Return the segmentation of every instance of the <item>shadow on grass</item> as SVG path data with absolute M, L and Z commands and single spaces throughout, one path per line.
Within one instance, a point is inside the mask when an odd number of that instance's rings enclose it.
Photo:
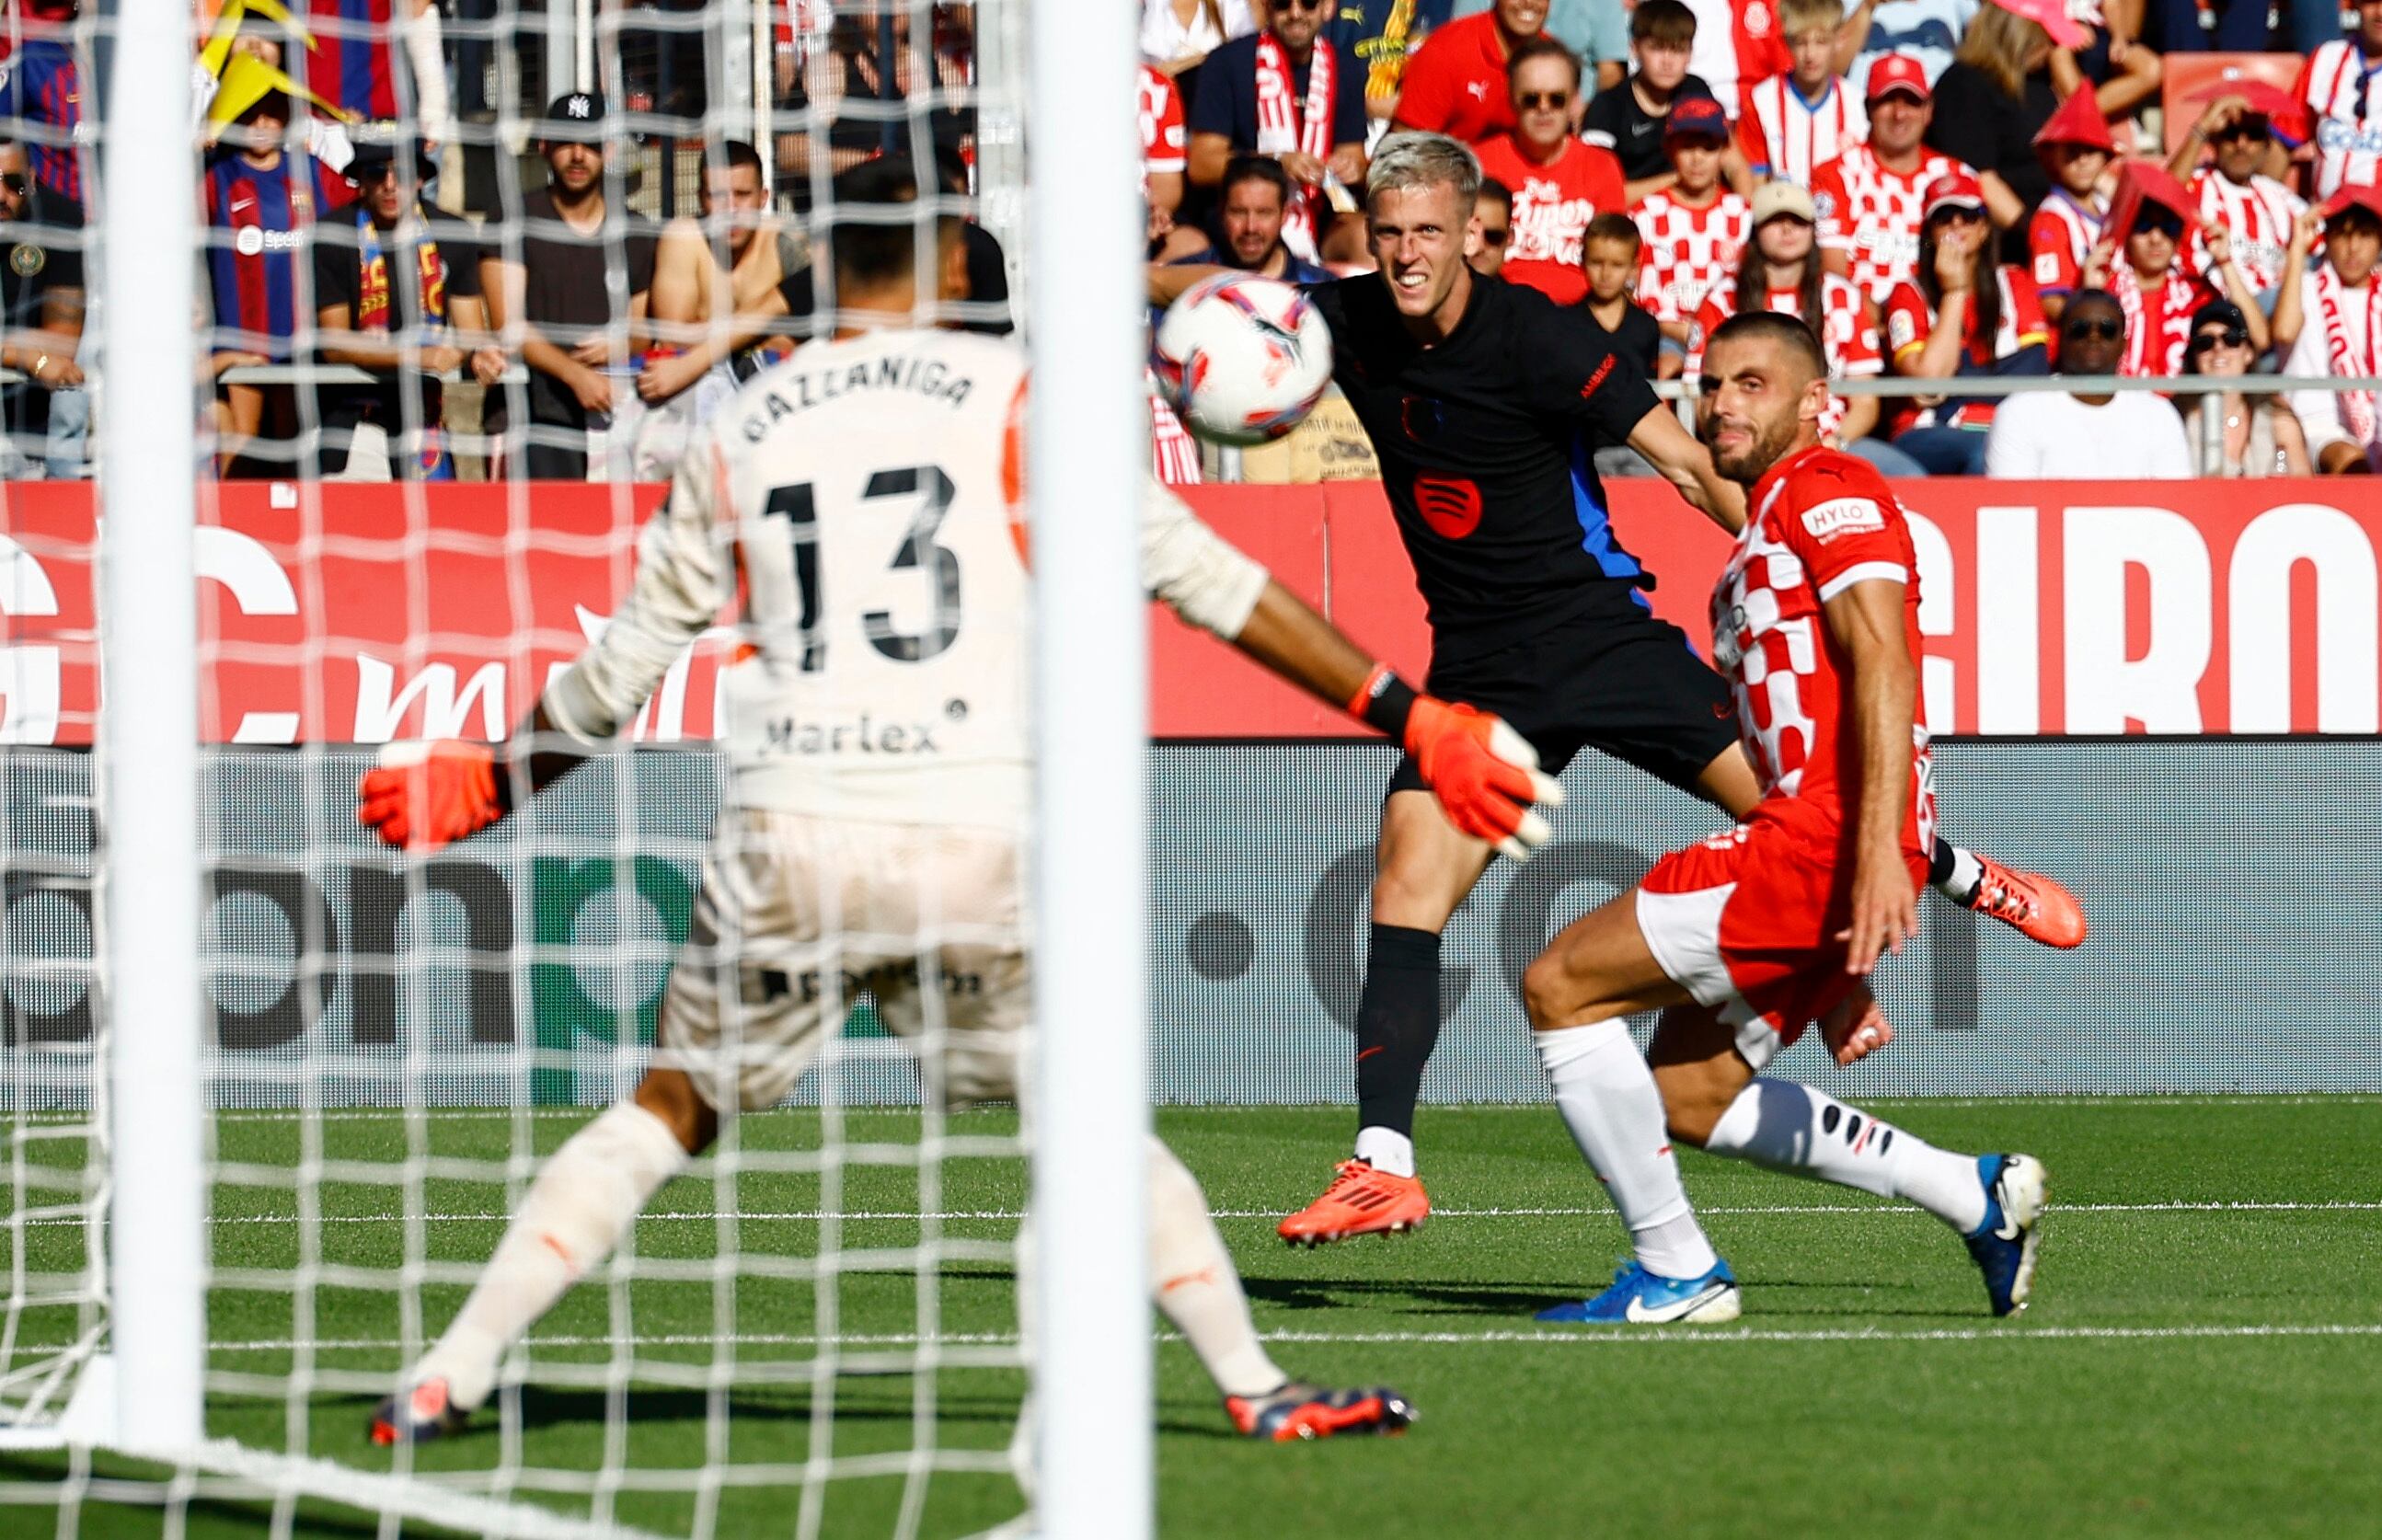
M 92 1533 L 92 1522 L 106 1513 L 150 1516 L 162 1525 L 168 1509 L 163 1497 L 169 1474 L 165 1469 L 101 1454 L 92 1461 L 92 1477 L 104 1485 L 82 1498 L 82 1533 Z M 211 1534 L 228 1529 L 243 1534 L 265 1534 L 271 1529 L 276 1505 L 270 1497 L 248 1501 L 218 1497 L 191 1498 L 172 1508 L 184 1515 L 181 1531 Z M 336 1540 L 360 1540 L 381 1534 L 377 1518 L 342 1516 L 344 1510 L 302 1502 L 291 1531 L 294 1536 Z M 0 1482 L 31 1481 L 64 1482 L 68 1473 L 65 1453 L 43 1455 L 0 1454 Z M 409 1519 L 403 1529 L 407 1535 L 460 1535 L 468 1533 Z M 123 1488 L 143 1481 L 157 1484 L 157 1500 L 141 1501 Z M 10 1528 L 8 1534 L 36 1532 Z M 98 1534 L 115 1533 L 102 1526 Z
M 556 1430 L 578 1424 L 600 1429 L 606 1424 L 608 1396 L 605 1391 L 526 1386 L 502 1390 L 460 1432 L 437 1441 L 447 1447 L 463 1447 L 473 1440 L 494 1440 L 501 1425 L 500 1409 L 509 1401 L 517 1405 L 520 1426 L 527 1433 Z M 674 1424 L 705 1426 L 712 1404 L 706 1392 L 681 1389 L 631 1387 L 627 1396 L 629 1417 L 641 1432 L 660 1429 Z M 907 1375 L 844 1376 L 842 1384 L 857 1380 L 872 1384 L 872 1392 L 838 1391 L 830 1414 L 837 1423 L 896 1424 L 914 1423 L 916 1414 L 906 1393 L 895 1395 L 876 1387 Z M 742 1392 L 727 1398 L 730 1421 L 805 1423 L 810 1420 L 810 1390 L 805 1387 L 790 1387 L 780 1396 Z M 1016 1420 L 1019 1404 L 1015 1398 L 955 1395 L 945 1390 L 936 1398 L 938 1422 L 1008 1425 Z M 361 1433 L 375 1402 L 373 1398 L 357 1396 L 315 1402 L 314 1421 L 333 1424 L 350 1412 Z
M 1340 1309 L 1376 1307 L 1400 1314 L 1479 1314 L 1512 1316 L 1581 1297 L 1547 1283 L 1433 1284 L 1403 1280 L 1244 1278 L 1245 1291 L 1253 1299 L 1291 1310 Z

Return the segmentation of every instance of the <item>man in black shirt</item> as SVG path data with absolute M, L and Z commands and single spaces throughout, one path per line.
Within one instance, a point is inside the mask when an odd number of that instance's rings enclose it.
M 456 471 L 444 436 L 442 376 L 471 361 L 485 377 L 501 371 L 503 357 L 491 347 L 473 356 L 473 342 L 486 342 L 487 324 L 480 290 L 479 255 L 468 225 L 435 215 L 420 202 L 415 176 L 431 163 L 428 144 L 369 141 L 358 148 L 345 173 L 360 190 L 356 203 L 315 226 L 313 265 L 319 354 L 325 361 L 363 368 L 376 376 L 372 385 L 325 386 L 322 392 L 325 435 L 321 474 L 334 477 L 346 468 L 354 430 L 366 422 L 380 427 L 387 436 L 389 471 L 396 479 L 452 480 Z
M 603 145 L 604 102 L 596 92 L 580 92 L 559 97 L 547 109 L 541 151 L 550 169 L 547 188 L 522 196 L 517 249 L 510 241 L 482 255 L 482 290 L 491 300 L 492 320 L 510 339 L 518 326 L 520 360 L 525 366 L 528 434 L 519 470 L 533 479 L 585 480 L 589 473 L 591 434 L 617 440 L 625 463 L 628 413 L 638 409 L 630 374 L 628 330 L 643 320 L 652 276 L 657 231 L 650 220 L 608 204 L 605 189 L 608 156 Z
M 1540 292 L 1471 271 L 1479 165 L 1461 144 L 1442 135 L 1402 134 L 1382 141 L 1367 187 L 1368 232 L 1379 272 L 1308 288 L 1333 333 L 1335 381 L 1368 430 L 1433 630 L 1429 691 L 1503 716 L 1533 746 L 1551 775 L 1590 746 L 1740 815 L 1757 805 L 1761 789 L 1739 744 L 1729 688 L 1643 600 L 1653 580 L 1617 541 L 1592 459 L 1595 449 L 1625 442 L 1725 531 L 1742 527 L 1744 499 L 1652 390 L 1644 373 L 1582 310 L 1560 308 Z M 1412 1227 L 1430 1211 L 1414 1167 L 1411 1128 L 1421 1077 L 1440 1025 L 1440 932 L 1493 858 L 1492 847 L 1458 832 L 1436 809 L 1415 765 L 1403 760 L 1392 776 L 1381 822 L 1356 1065 L 1361 1127 L 1356 1152 L 1321 1199 L 1280 1226 L 1284 1240 L 1313 1244 Z M 1963 896 L 2019 891 L 2001 917 L 2020 925 L 2039 920 L 2040 898 L 2025 879 L 1945 846 L 1937 875 L 1960 879 Z M 1151 268 L 1151 297 L 1162 304 L 1218 269 Z
M 0 364 L 27 377 L 0 387 L 0 427 L 7 435 L 0 446 L 0 474 L 14 479 L 31 474 L 47 460 L 55 406 L 81 402 L 82 373 L 77 362 L 84 310 L 81 251 L 84 225 L 80 207 L 43 189 L 34 179 L 21 144 L 0 140 Z

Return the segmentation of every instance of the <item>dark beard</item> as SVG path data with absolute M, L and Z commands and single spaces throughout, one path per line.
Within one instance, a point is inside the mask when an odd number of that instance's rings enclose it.
M 1715 450 L 1713 457 L 1714 468 L 1723 478 L 1750 488 L 1793 447 L 1799 427 L 1799 419 L 1790 418 L 1785 424 L 1758 438 L 1741 452 L 1727 457 Z

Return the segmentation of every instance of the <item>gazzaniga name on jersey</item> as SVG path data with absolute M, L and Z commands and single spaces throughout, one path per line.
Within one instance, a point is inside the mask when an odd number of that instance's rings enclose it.
M 760 443 L 775 422 L 844 397 L 866 391 L 911 392 L 938 400 L 956 410 L 964 406 L 975 385 L 972 377 L 955 373 L 944 361 L 905 354 L 794 374 L 766 391 L 743 421 L 742 433 L 747 443 Z

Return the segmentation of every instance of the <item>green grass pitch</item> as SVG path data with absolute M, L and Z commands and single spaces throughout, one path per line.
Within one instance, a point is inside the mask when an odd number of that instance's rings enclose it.
M 1279 1361 L 1304 1378 L 1395 1384 L 1423 1412 L 1406 1437 L 1275 1448 L 1234 1439 L 1193 1358 L 1178 1342 L 1159 1349 L 1160 1514 L 1166 1536 L 1912 1536 L 2356 1534 L 2382 1529 L 2382 1473 L 2370 1452 L 2382 1415 L 2382 1097 L 1879 1103 L 1910 1131 L 1960 1149 L 2026 1148 L 2048 1161 L 2055 1188 L 2034 1308 L 1995 1323 L 1959 1245 L 1935 1222 L 1900 1207 L 1688 1154 L 1688 1185 L 1745 1286 L 1746 1315 L 1733 1326 L 1619 1334 L 1540 1330 L 1531 1310 L 1600 1287 L 1624 1249 L 1616 1222 L 1547 1107 L 1426 1109 L 1418 1132 L 1439 1214 L 1418 1236 L 1292 1253 L 1272 1240 L 1272 1216 L 1312 1195 L 1348 1137 L 1343 1108 L 1166 1109 L 1159 1126 L 1205 1182 Z M 809 1281 L 746 1279 L 732 1307 L 737 1357 L 756 1371 L 731 1392 L 733 1461 L 801 1461 L 813 1448 L 814 1391 L 781 1371 L 813 1358 L 819 1323 Z M 604 1392 L 534 1383 L 520 1394 L 520 1461 L 534 1467 L 593 1470 L 603 1449 Z M 366 1278 L 403 1255 L 399 1188 L 339 1181 L 324 1187 L 323 1257 Z M 939 1445 L 996 1452 L 1006 1444 L 1023 1380 L 1015 1369 L 950 1367 L 931 1377 Z M 831 1450 L 840 1457 L 910 1447 L 921 1385 L 912 1375 L 848 1375 L 834 1381 Z M 397 1295 L 386 1289 L 325 1287 L 312 1327 L 324 1366 L 394 1371 Z M 223 1289 L 210 1305 L 215 1368 L 270 1377 L 288 1370 L 293 1321 L 286 1295 Z M 701 1282 L 632 1285 L 638 1363 L 711 1363 L 716 1302 Z M 215 1248 L 221 1265 L 274 1270 L 299 1257 L 286 1190 L 219 1185 Z M 628 1390 L 632 1462 L 692 1470 L 704 1464 L 704 1392 L 642 1385 Z M 944 1334 L 1001 1344 L 1014 1335 L 1012 1278 L 1001 1264 L 953 1264 L 935 1291 Z M 496 1241 L 502 1188 L 434 1177 L 424 1189 L 434 1257 L 476 1261 Z M 902 1271 L 845 1276 L 835 1291 L 836 1336 L 896 1339 L 920 1327 L 917 1280 Z M 642 1256 L 701 1260 L 718 1243 L 712 1184 L 684 1178 L 663 1192 L 637 1235 Z M 604 1363 L 616 1328 L 606 1289 L 583 1286 L 537 1331 L 533 1364 Z M 1016 1511 L 1005 1477 L 958 1473 L 929 1485 L 921 1534 L 964 1535 Z M 890 1534 L 902 1503 L 897 1477 L 826 1482 L 819 1534 Z M 366 1469 L 390 1464 L 361 1439 L 368 1399 L 345 1392 L 303 1402 L 309 1448 Z M 969 1158 L 945 1168 L 944 1209 L 1013 1214 L 1024 1182 L 1015 1162 Z M 280 1395 L 215 1395 L 209 1431 L 281 1450 L 290 1427 Z M 787 1485 L 722 1495 L 721 1535 L 792 1534 L 802 1493 Z M 319 1125 L 326 1156 L 395 1164 L 405 1151 L 397 1118 L 346 1115 Z M 269 1172 L 298 1155 L 294 1122 L 248 1118 L 219 1125 L 220 1155 Z M 443 1116 L 428 1122 L 434 1155 L 501 1159 L 510 1133 L 503 1118 Z M 915 1177 L 901 1168 L 861 1168 L 845 1184 L 845 1212 L 915 1212 Z M 815 1211 L 817 1177 L 745 1174 L 735 1196 L 747 1215 Z M 815 1219 L 743 1218 L 744 1250 L 797 1258 L 817 1247 Z M 191 1509 L 191 1536 L 260 1534 L 271 1504 L 226 1497 Z M 492 1417 L 473 1433 L 423 1451 L 425 1470 L 487 1469 L 505 1448 Z M 93 1500 L 80 1514 L 83 1535 L 158 1534 L 154 1508 Z M 786 1112 L 746 1120 L 750 1148 L 815 1146 L 817 1119 Z M 632 1493 L 616 1509 L 624 1522 L 683 1534 L 692 1498 Z M 915 1218 L 847 1221 L 847 1248 L 914 1242 Z M 373 1534 L 368 1515 L 310 1504 L 301 1534 Z M 63 1456 L 0 1456 L 0 1484 L 54 1479 Z M 0 1534 L 54 1534 L 55 1514 L 0 1507 Z M 994 1240 L 1014 1229 L 1001 1217 L 952 1222 L 950 1234 Z M 460 1296 L 444 1285 L 423 1291 L 434 1330 Z M 956 1118 L 953 1131 L 1006 1131 L 1001 1114 Z M 860 1118 L 871 1138 L 902 1138 L 902 1118 Z M 544 1151 L 575 1125 L 551 1118 L 534 1125 Z M 139 1477 L 143 1467 L 102 1460 L 102 1475 Z

